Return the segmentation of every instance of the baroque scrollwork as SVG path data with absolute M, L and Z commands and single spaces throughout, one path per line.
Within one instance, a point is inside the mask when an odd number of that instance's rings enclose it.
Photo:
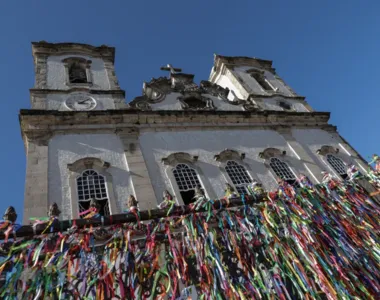
M 285 150 L 281 150 L 276 148 L 266 148 L 264 151 L 259 153 L 259 157 L 263 159 L 269 159 L 273 157 L 280 157 L 286 155 L 286 151 Z
M 182 108 L 185 110 L 214 110 L 216 109 L 211 99 L 208 98 L 203 96 L 199 93 L 195 92 L 189 92 L 191 93 L 186 92 L 184 96 L 180 96 L 176 99 L 181 103 Z
M 151 110 L 151 104 L 160 103 L 166 98 L 166 95 L 172 92 L 176 92 L 181 94 L 177 99 L 184 110 L 216 110 L 212 100 L 205 95 L 210 95 L 216 97 L 229 104 L 234 105 L 242 105 L 245 110 L 250 111 L 258 110 L 258 108 L 253 101 L 240 99 L 235 96 L 233 100 L 229 100 L 228 96 L 230 92 L 233 93 L 233 91 L 222 87 L 215 83 L 203 80 L 198 86 L 194 81 L 194 75 L 190 74 L 182 73 L 180 68 L 174 68 L 170 65 L 169 65 L 160 69 L 171 72 L 169 78 L 165 77 L 154 78 L 149 82 L 143 84 L 143 95 L 135 98 L 134 100 L 129 103 L 129 106 L 141 110 Z
M 339 152 L 339 149 L 328 145 L 324 145 L 319 149 L 317 150 L 317 154 L 322 155 L 320 156 L 324 156 L 328 154 L 335 154 Z
M 143 95 L 135 98 L 134 100 L 129 103 L 129 106 L 135 108 L 142 110 L 151 110 L 151 104 L 159 103 L 164 100 L 166 96 L 172 89 L 170 79 L 163 77 L 154 78 L 148 83 L 144 82 L 143 89 Z

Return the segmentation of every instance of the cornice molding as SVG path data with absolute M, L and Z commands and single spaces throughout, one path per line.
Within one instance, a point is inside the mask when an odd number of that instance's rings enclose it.
M 43 41 L 38 42 L 32 42 L 32 52 L 34 57 L 42 55 L 52 55 L 81 54 L 86 55 L 94 57 L 101 57 L 110 60 L 114 64 L 115 54 L 115 48 L 104 45 L 98 47 L 87 44 L 75 43 L 50 43 Z
M 87 92 L 91 94 L 116 94 L 121 95 L 125 98 L 125 91 L 120 89 L 106 90 L 92 89 L 84 87 L 72 87 L 72 88 L 64 90 L 52 89 L 48 89 L 32 88 L 29 90 L 31 95 L 37 95 L 39 94 L 43 95 L 50 94 L 68 94 L 74 92 Z
M 19 116 L 20 123 L 23 130 L 43 128 L 52 128 L 55 126 L 69 126 L 73 128 L 76 125 L 94 126 L 92 125 L 105 125 L 110 126 L 115 129 L 125 127 L 141 127 L 145 125 L 150 125 L 154 126 L 158 125 L 173 124 L 177 126 L 187 126 L 191 124 L 215 125 L 232 124 L 239 126 L 242 124 L 282 126 L 295 126 L 299 125 L 312 127 L 326 126 L 330 117 L 330 113 L 326 112 L 297 112 L 275 111 L 216 111 L 212 110 L 190 111 L 142 111 L 130 108 L 126 109 L 78 112 L 72 111 L 38 110 L 21 110 Z
M 95 167 L 101 169 L 107 169 L 110 167 L 110 163 L 94 157 L 87 157 L 78 160 L 73 163 L 67 165 L 67 167 L 70 171 L 75 172 L 80 172 L 87 169 L 91 169 Z
M 214 159 L 219 162 L 225 162 L 229 160 L 244 160 L 245 158 L 245 153 L 239 153 L 238 151 L 230 149 L 226 149 L 222 151 L 214 156 Z
M 187 153 L 183 152 L 175 152 L 177 153 L 173 153 L 166 157 L 162 158 L 162 163 L 165 165 L 169 165 L 174 167 L 177 163 L 182 163 L 180 162 L 187 163 L 193 163 L 197 161 L 198 160 L 198 156 L 193 156 Z

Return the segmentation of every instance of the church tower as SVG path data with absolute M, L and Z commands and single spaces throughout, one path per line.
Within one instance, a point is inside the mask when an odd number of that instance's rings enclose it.
M 226 182 L 241 194 L 247 192 L 247 186 L 254 181 L 261 182 L 267 190 L 275 189 L 278 177 L 297 187 L 297 178 L 305 174 L 314 184 L 322 181 L 321 171 L 327 171 L 339 178 L 347 178 L 347 166 L 354 165 L 365 173 L 365 161 L 337 132 L 336 128 L 328 123 L 330 114 L 326 112 L 316 112 L 307 103 L 305 97 L 299 95 L 282 80 L 273 67 L 271 61 L 246 57 L 229 57 L 216 55 L 209 80 L 202 80 L 199 85 L 194 82 L 194 76 L 170 65 L 161 68 L 167 75 L 144 82 L 142 95 L 125 104 L 124 91 L 120 89 L 114 69 L 115 48 L 105 46 L 96 47 L 82 44 L 37 42 L 32 44 L 35 69 L 35 86 L 31 91 L 31 109 L 20 111 L 20 122 L 27 158 L 24 216 L 24 223 L 29 223 L 29 217 L 44 217 L 50 204 L 56 202 L 62 211 L 61 219 L 77 219 L 88 209 L 92 198 L 101 204 L 101 215 L 119 214 L 128 209 L 126 201 L 130 195 L 136 196 L 140 210 L 154 209 L 162 200 L 163 194 L 171 194 L 178 205 L 188 204 L 194 201 L 195 194 L 200 191 L 211 199 L 223 198 Z
M 35 86 L 30 90 L 32 110 L 22 110 L 20 114 L 21 129 L 26 148 L 27 162 L 24 214 L 24 223 L 29 223 L 29 218 L 45 216 L 50 203 L 56 202 L 61 209 L 63 219 L 75 218 L 89 207 L 90 199 L 97 199 L 102 206 L 102 212 L 107 215 L 119 213 L 123 210 L 121 199 L 125 199 L 133 192 L 126 160 L 124 142 L 129 143 L 123 137 L 124 129 L 116 129 L 112 123 L 121 122 L 117 118 L 109 122 L 105 118 L 112 118 L 112 111 L 126 108 L 124 91 L 120 89 L 114 69 L 115 49 L 107 46 L 94 47 L 89 45 L 70 43 L 53 44 L 45 42 L 35 42 L 32 46 L 35 68 Z

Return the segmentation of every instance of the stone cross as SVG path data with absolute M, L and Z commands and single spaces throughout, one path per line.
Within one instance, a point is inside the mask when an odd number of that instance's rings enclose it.
M 171 64 L 167 64 L 167 65 L 168 66 L 159 68 L 164 71 L 170 71 L 170 74 L 174 74 L 178 72 L 180 72 L 183 70 L 179 68 L 174 68 Z

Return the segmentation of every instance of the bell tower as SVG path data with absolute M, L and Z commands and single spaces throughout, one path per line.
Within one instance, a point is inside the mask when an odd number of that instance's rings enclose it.
M 99 110 L 118 109 L 126 107 L 125 100 L 125 92 L 120 89 L 114 70 L 115 48 L 106 46 L 95 47 L 90 45 L 74 43 L 58 43 L 56 44 L 43 42 L 33 42 L 32 46 L 35 68 L 35 86 L 30 91 L 32 109 L 39 109 L 65 111 L 80 111 Z
M 56 203 L 62 212 L 61 219 L 71 219 L 81 217 L 81 213 L 88 209 L 91 201 L 96 200 L 101 206 L 104 215 L 117 214 L 124 210 L 123 199 L 134 193 L 125 154 L 125 143 L 120 136 L 129 138 L 129 132 L 118 130 L 111 123 L 120 121 L 112 119 L 115 111 L 122 111 L 126 108 L 124 91 L 120 89 L 114 69 L 115 48 L 103 45 L 98 47 L 75 43 L 48 43 L 43 41 L 31 43 L 35 69 L 35 81 L 34 88 L 30 89 L 31 109 L 20 110 L 20 121 L 22 136 L 25 144 L 27 159 L 24 208 L 24 224 L 28 224 L 31 217 L 45 217 L 50 204 Z

